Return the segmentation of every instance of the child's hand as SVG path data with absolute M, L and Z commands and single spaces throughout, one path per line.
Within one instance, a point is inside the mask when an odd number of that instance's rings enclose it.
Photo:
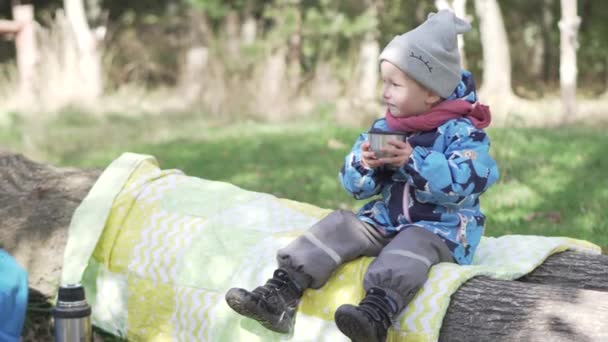
M 410 157 L 413 151 L 413 149 L 407 140 L 406 142 L 395 140 L 391 140 L 387 142 L 390 146 L 382 148 L 381 151 L 393 156 L 379 159 L 377 161 L 383 164 L 391 165 L 397 168 L 403 167 Z
M 365 141 L 361 146 L 361 161 L 364 166 L 368 168 L 375 168 L 380 166 L 384 164 L 384 163 L 379 160 L 376 156 L 374 152 L 370 150 L 370 145 L 369 141 Z

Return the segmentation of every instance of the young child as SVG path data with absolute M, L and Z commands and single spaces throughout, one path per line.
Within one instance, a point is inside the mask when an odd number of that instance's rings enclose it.
M 470 30 L 470 25 L 448 10 L 429 15 L 426 21 L 414 30 L 395 37 L 380 54 L 380 68 L 384 84 L 383 97 L 387 108 L 385 117 L 374 122 L 371 130 L 406 132 L 407 142 L 394 140 L 383 150 L 389 157 L 378 158 L 370 148 L 366 133 L 361 134 L 348 155 L 340 172 L 340 178 L 345 189 L 359 200 L 381 194 L 381 198 L 375 199 L 363 206 L 356 214 L 342 210 L 334 211 L 277 253 L 278 268 L 266 284 L 251 291 L 237 288 L 230 289 L 225 296 L 229 306 L 242 315 L 255 319 L 267 328 L 280 332 L 289 332 L 294 322 L 297 306 L 304 290 L 323 286 L 337 266 L 361 256 L 375 256 L 366 273 L 363 284 L 366 295 L 359 305 L 341 305 L 335 313 L 336 324 L 343 333 L 354 341 L 385 341 L 391 322 L 410 301 L 427 279 L 430 267 L 440 262 L 470 263 L 484 230 L 485 217 L 480 210 L 479 196 L 498 180 L 498 168 L 489 153 L 489 138 L 483 130 L 491 122 L 488 107 L 477 102 L 474 83 L 470 73 L 461 69 L 456 35 Z

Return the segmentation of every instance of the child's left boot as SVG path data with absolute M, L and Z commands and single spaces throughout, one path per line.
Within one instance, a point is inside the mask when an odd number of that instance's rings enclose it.
M 385 342 L 388 330 L 392 323 L 392 319 L 396 314 L 395 310 L 391 304 L 392 301 L 381 288 L 370 288 L 364 299 L 356 306 L 348 304 L 343 305 L 338 308 L 335 314 L 335 322 L 339 329 L 354 342 Z

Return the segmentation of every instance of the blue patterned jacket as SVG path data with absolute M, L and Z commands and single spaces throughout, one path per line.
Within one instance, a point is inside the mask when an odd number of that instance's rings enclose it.
M 460 264 L 470 264 L 476 248 L 484 232 L 485 218 L 480 209 L 479 196 L 498 180 L 499 172 L 496 163 L 489 153 L 490 141 L 484 130 L 476 128 L 467 118 L 450 120 L 434 130 L 410 134 L 407 138 L 413 149 L 410 159 L 402 168 L 391 170 L 385 167 L 373 169 L 364 167 L 361 162 L 361 144 L 367 140 L 367 133 L 361 133 L 347 157 L 339 175 L 344 188 L 357 199 L 365 199 L 380 194 L 382 198 L 377 198 L 364 205 L 356 214 L 360 219 L 373 225 L 383 236 L 392 237 L 400 231 L 412 226 L 422 227 L 436 234 L 443 239 L 452 252 L 455 261 Z M 447 100 L 461 98 L 473 103 L 476 99 L 474 83 L 469 72 L 463 71 L 462 81 L 453 94 Z M 372 124 L 374 130 L 389 130 L 383 117 Z M 403 208 L 404 196 L 410 208 L 406 214 Z

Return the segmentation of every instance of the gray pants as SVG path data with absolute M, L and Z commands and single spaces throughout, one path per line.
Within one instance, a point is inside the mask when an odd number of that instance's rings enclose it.
M 384 238 L 370 225 L 360 220 L 350 211 L 338 210 L 331 213 L 285 247 L 279 250 L 277 257 L 279 267 L 285 269 L 302 288 L 319 288 L 325 284 L 335 269 L 341 264 L 362 256 L 376 256 L 365 274 L 363 286 L 366 291 L 373 287 L 382 288 L 397 304 L 399 312 L 407 305 L 427 279 L 430 267 L 440 262 L 454 262 L 451 253 L 447 246 L 438 236 L 423 228 L 413 227 L 403 230 L 391 239 Z

